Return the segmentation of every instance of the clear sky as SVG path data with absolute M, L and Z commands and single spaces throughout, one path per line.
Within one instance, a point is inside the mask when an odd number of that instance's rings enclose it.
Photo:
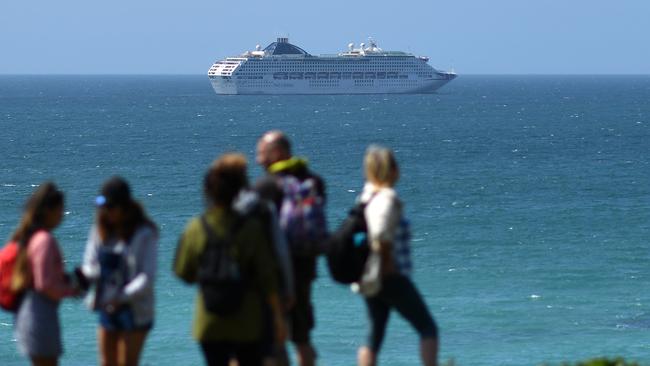
M 215 59 L 238 54 L 259 44 L 263 47 L 279 36 L 289 36 L 291 42 L 313 54 L 335 53 L 344 49 L 349 42 L 361 43 L 371 36 L 386 50 L 401 50 L 431 57 L 430 64 L 439 69 L 454 68 L 459 74 L 650 74 L 650 0 L 455 0 L 439 1 L 379 0 L 371 1 L 349 0 L 241 0 L 219 1 L 197 0 L 175 1 L 131 0 L 96 1 L 88 0 L 0 0 L 0 74 L 204 74 Z

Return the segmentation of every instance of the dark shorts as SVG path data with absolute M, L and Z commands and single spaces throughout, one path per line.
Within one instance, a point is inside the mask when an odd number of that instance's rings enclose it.
M 375 352 L 379 352 L 385 335 L 385 332 L 391 310 L 394 309 L 414 327 L 422 339 L 429 338 L 438 338 L 438 333 L 437 326 L 421 296 L 410 279 L 402 275 L 390 275 L 383 279 L 381 291 L 375 296 L 370 298 L 366 298 L 366 302 L 370 323 L 369 336 L 368 334 L 367 346 Z
M 228 366 L 231 358 L 237 359 L 239 366 L 262 366 L 262 346 L 258 343 L 240 343 L 221 341 L 223 342 L 201 342 L 201 348 L 207 364 L 209 366 Z
M 315 275 L 316 260 L 312 258 L 307 259 L 293 259 L 295 283 L 295 302 L 294 306 L 289 313 L 291 336 L 291 341 L 296 344 L 310 343 L 310 333 L 315 325 L 315 320 L 313 306 L 311 302 L 311 298 L 312 286 Z
M 139 326 L 135 324 L 131 308 L 127 305 L 122 305 L 113 312 L 109 313 L 103 310 L 99 310 L 99 324 L 105 329 L 109 331 L 147 331 L 152 328 L 153 324 L 151 323 Z

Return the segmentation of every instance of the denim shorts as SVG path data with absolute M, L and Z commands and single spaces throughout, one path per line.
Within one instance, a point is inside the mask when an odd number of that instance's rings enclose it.
M 122 305 L 112 312 L 108 312 L 104 310 L 99 310 L 99 324 L 105 329 L 109 331 L 146 331 L 151 329 L 153 325 L 152 323 L 141 325 L 136 325 L 134 321 L 133 314 L 131 307 L 127 305 Z

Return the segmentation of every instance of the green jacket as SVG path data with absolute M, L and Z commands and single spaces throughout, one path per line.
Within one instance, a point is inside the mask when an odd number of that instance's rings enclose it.
M 235 342 L 248 342 L 260 340 L 262 333 L 262 307 L 269 295 L 277 293 L 278 289 L 277 273 L 269 239 L 264 234 L 263 223 L 255 218 L 247 218 L 233 237 L 233 255 L 247 279 L 247 290 L 240 310 L 231 316 L 221 317 L 207 311 L 204 306 L 201 291 L 199 291 L 195 301 L 195 310 L 193 326 L 193 337 L 200 342 L 230 341 Z M 195 217 L 188 224 L 179 242 L 173 267 L 175 274 L 187 283 L 196 283 L 198 279 L 198 270 L 200 259 L 205 247 L 207 239 L 199 217 Z M 218 236 L 224 236 L 227 227 L 231 227 L 235 217 L 233 213 L 220 208 L 211 208 L 206 213 L 207 222 Z

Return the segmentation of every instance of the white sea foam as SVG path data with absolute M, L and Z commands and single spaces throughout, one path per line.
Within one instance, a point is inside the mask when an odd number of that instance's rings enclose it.
M 542 298 L 540 297 L 542 296 L 537 294 L 533 294 L 529 296 L 529 298 L 534 300 Z
M 353 189 L 348 189 L 347 192 L 351 193 L 355 193 L 357 191 Z

